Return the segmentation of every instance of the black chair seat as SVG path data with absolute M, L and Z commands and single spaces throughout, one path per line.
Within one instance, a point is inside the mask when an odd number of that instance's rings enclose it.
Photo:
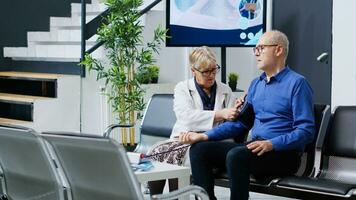
M 327 179 L 319 178 L 319 179 L 303 177 L 286 177 L 279 181 L 277 185 L 280 186 L 289 187 L 298 189 L 302 189 L 320 192 L 322 192 L 341 195 L 345 195 L 352 189 L 356 188 L 356 184 L 351 184 L 343 183 Z
M 252 175 L 250 177 L 250 184 L 263 186 L 267 186 L 276 178 L 271 177 L 259 178 L 257 178 Z M 216 182 L 218 182 L 217 186 L 218 185 L 220 185 L 219 183 L 223 182 L 227 182 L 228 184 L 229 179 L 227 173 L 216 170 L 217 171 L 214 171 Z

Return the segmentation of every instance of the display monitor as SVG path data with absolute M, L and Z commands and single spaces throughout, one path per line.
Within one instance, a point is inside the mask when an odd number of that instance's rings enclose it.
M 261 35 L 265 32 L 266 26 L 266 0 L 167 0 L 167 25 L 169 38 L 165 41 L 167 46 L 200 46 L 204 45 L 211 46 L 231 47 L 246 46 L 255 46 Z

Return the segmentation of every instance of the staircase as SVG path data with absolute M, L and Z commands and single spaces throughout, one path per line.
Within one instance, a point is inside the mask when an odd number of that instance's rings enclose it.
M 92 116 L 101 116 L 102 108 L 98 108 L 98 103 L 102 97 L 100 95 L 100 86 L 95 79 L 95 75 L 90 75 L 82 80 L 78 75 L 71 75 L 29 72 L 28 68 L 24 67 L 26 72 L 18 72 L 12 71 L 0 72 L 0 124 L 5 124 L 20 125 L 35 129 L 37 131 L 80 131 L 80 123 L 86 123 L 89 128 L 83 130 L 93 132 L 100 132 L 91 127 L 103 127 L 101 120 Z M 71 3 L 71 17 L 50 17 L 50 31 L 46 32 L 42 32 L 32 31 L 27 33 L 27 47 L 4 47 L 4 57 L 8 57 L 22 65 L 30 64 L 33 69 L 38 62 L 45 63 L 56 63 L 58 66 L 66 63 L 74 63 L 73 67 L 77 67 L 76 64 L 80 59 L 81 45 L 81 3 Z M 92 0 L 91 3 L 86 5 L 86 21 L 88 22 L 105 10 L 106 6 L 98 0 Z M 89 49 L 96 43 L 97 35 L 95 35 L 86 41 L 86 48 Z M 104 57 L 104 52 L 103 48 L 99 48 L 91 55 L 100 59 Z M 163 2 L 156 6 L 153 10 L 165 10 Z M 141 8 L 144 8 L 154 0 L 147 0 Z M 85 102 L 81 102 L 80 93 L 83 93 L 83 99 L 89 99 Z M 80 106 L 83 106 L 85 110 L 80 113 Z M 140 21 L 144 23 L 145 15 Z M 90 108 L 89 112 L 86 108 Z
M 80 114 L 79 103 L 80 96 L 79 89 L 80 76 L 71 75 L 49 74 L 24 72 L 0 72 L 0 124 L 20 125 L 34 129 L 38 131 L 78 131 L 80 127 L 79 118 Z M 63 112 L 63 108 L 71 110 L 71 113 Z
M 14 60 L 29 61 L 47 61 L 70 62 L 79 62 L 80 58 L 81 48 L 81 3 L 71 3 L 71 17 L 50 17 L 50 32 L 28 32 L 27 34 L 28 42 L 27 47 L 4 47 L 4 57 L 10 57 Z M 98 0 L 92 0 L 92 3 L 86 5 L 86 22 L 88 22 L 94 18 L 102 12 L 106 10 L 106 6 Z M 97 35 L 95 35 L 86 41 L 86 50 L 90 49 L 95 44 L 97 39 Z M 104 49 L 100 48 L 92 53 L 95 58 L 102 58 Z M 161 3 L 151 10 L 164 10 L 165 4 Z M 141 8 L 144 8 L 154 0 L 147 0 Z M 145 15 L 140 19 L 143 26 L 145 22 Z
M 80 131 L 80 76 L 71 75 L 27 72 L 17 72 L 9 71 L 7 72 L 0 72 L 0 124 L 20 125 L 34 129 L 37 131 Z M 23 63 L 52 62 L 57 62 L 61 65 L 70 62 L 78 63 L 80 59 L 81 29 L 81 3 L 71 3 L 71 17 L 50 17 L 50 32 L 27 32 L 27 47 L 4 47 L 4 57 L 9 57 L 13 60 L 18 61 L 26 61 Z M 87 22 L 89 21 L 106 9 L 106 6 L 96 0 L 92 0 L 92 4 L 87 4 Z M 96 43 L 97 36 L 94 36 L 86 42 L 88 49 Z M 93 54 L 98 58 L 102 57 L 103 53 L 101 48 Z
M 81 49 L 80 42 L 81 44 L 81 4 L 77 3 L 71 3 L 71 17 L 50 17 L 50 32 L 28 32 L 27 35 L 28 40 L 27 47 L 4 47 L 4 57 L 10 57 L 14 60 L 31 61 L 47 61 L 70 62 L 79 62 Z M 88 22 L 105 10 L 106 6 L 97 1 L 93 0 L 92 3 L 87 5 L 87 16 L 86 21 Z M 96 43 L 97 36 L 94 36 L 86 42 L 86 46 L 88 49 Z M 95 57 L 101 57 L 102 53 L 100 49 L 94 52 Z

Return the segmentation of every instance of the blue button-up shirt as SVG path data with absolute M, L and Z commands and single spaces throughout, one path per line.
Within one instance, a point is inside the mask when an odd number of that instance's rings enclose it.
M 306 79 L 289 68 L 290 67 L 286 67 L 281 71 L 270 79 L 268 83 L 265 72 L 259 77 L 253 80 L 248 91 L 247 100 L 253 107 L 255 114 L 255 119 L 252 131 L 252 139 L 270 140 L 273 145 L 274 150 L 296 150 L 303 151 L 304 147 L 313 140 L 315 128 L 314 121 L 312 90 Z M 234 137 L 247 131 L 244 125 L 239 121 L 230 121 L 222 124 L 217 127 L 206 132 L 208 136 L 209 140 L 219 140 Z

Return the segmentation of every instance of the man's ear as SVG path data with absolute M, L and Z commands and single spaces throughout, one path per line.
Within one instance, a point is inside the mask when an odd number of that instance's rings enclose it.
M 283 47 L 279 46 L 278 45 L 275 49 L 276 56 L 278 56 L 278 57 L 283 55 L 284 54 L 284 50 Z

